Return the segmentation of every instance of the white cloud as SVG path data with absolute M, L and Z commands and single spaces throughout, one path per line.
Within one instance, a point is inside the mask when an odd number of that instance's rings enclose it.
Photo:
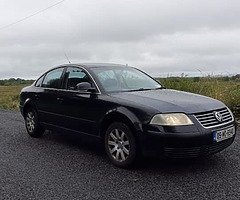
M 210 1 L 178 0 L 165 1 L 143 0 L 124 0 L 120 1 L 104 0 L 90 0 L 86 1 L 74 0 L 68 0 L 57 6 L 14 26 L 0 31 L 0 78 L 7 77 L 36 77 L 50 67 L 67 62 L 64 55 L 65 51 L 73 62 L 110 62 L 134 65 L 154 75 L 158 75 L 170 73 L 196 73 L 198 69 L 206 72 L 223 73 L 240 73 L 239 67 L 240 59 L 240 14 L 239 10 L 240 2 L 236 0 L 214 0 Z M 55 3 L 53 0 L 36 1 L 24 0 L 20 1 L 10 0 L 1 0 L 0 5 L 0 14 L 5 17 L 0 17 L 0 26 L 3 26 Z

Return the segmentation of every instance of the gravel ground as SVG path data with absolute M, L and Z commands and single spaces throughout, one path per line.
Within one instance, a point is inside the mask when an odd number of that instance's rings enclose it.
M 95 142 L 72 135 L 68 135 L 63 133 L 54 133 L 46 132 L 43 137 L 39 139 L 31 138 L 27 135 L 22 118 L 18 112 L 0 110 L 0 199 L 112 199 L 222 199 L 240 199 L 240 135 L 238 134 L 232 146 L 220 153 L 210 158 L 174 162 L 155 159 L 147 159 L 133 169 L 129 170 L 120 169 L 113 166 L 109 163 L 99 143 Z

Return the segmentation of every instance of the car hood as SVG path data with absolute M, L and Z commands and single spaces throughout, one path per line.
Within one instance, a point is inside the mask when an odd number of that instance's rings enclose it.
M 160 89 L 158 90 L 152 90 L 142 91 L 130 92 L 112 93 L 111 96 L 120 99 L 144 106 L 150 107 L 157 110 L 159 112 L 182 112 L 190 114 L 195 113 L 218 109 L 226 106 L 221 102 L 212 98 L 204 96 L 186 92 L 168 89 Z

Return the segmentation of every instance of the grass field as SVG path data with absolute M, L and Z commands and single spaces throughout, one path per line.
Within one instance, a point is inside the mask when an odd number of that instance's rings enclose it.
M 178 77 L 170 77 L 168 78 L 162 78 L 158 79 L 166 88 L 170 88 L 185 91 L 191 92 L 208 96 L 222 101 L 232 109 L 236 117 L 240 118 L 240 78 L 235 79 L 221 78 L 205 77 L 201 78 L 197 77 L 196 78 Z M 19 102 L 19 94 L 22 88 L 26 86 L 21 84 L 19 85 L 0 86 L 0 108 L 6 109 L 17 110 Z
M 18 109 L 19 101 L 19 94 L 22 88 L 26 86 L 27 85 L 18 85 L 16 86 L 0 86 L 0 108 L 3 109 L 17 110 Z

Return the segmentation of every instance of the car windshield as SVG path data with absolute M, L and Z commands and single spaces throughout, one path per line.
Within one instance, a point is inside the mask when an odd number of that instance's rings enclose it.
M 162 88 L 162 87 L 159 83 L 149 76 L 137 69 L 129 67 L 119 67 L 115 68 L 92 68 L 93 73 L 94 73 L 100 82 L 103 87 L 105 91 L 109 92 L 130 91 L 153 90 Z

